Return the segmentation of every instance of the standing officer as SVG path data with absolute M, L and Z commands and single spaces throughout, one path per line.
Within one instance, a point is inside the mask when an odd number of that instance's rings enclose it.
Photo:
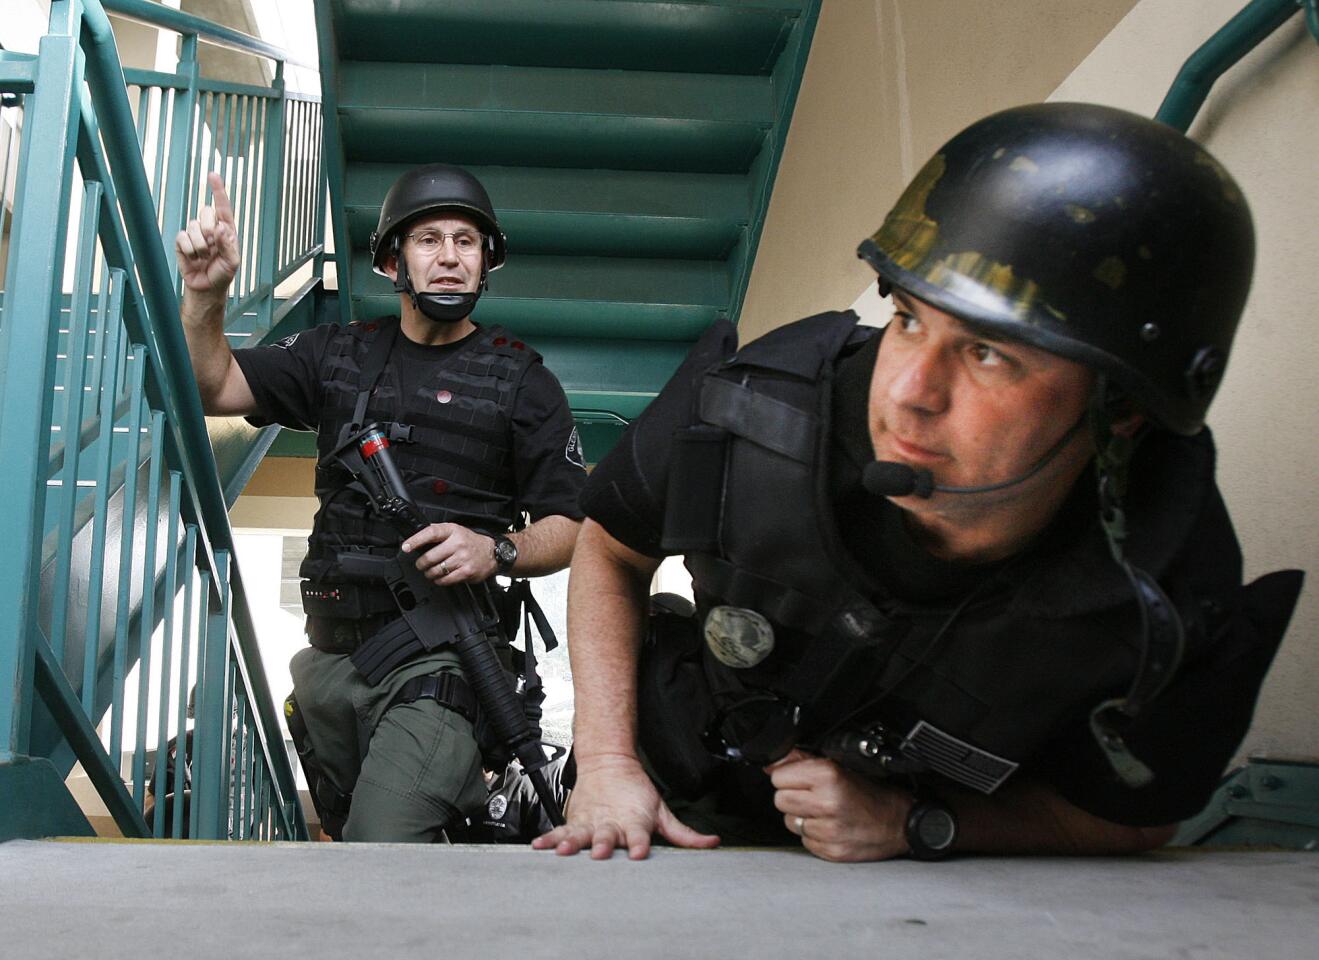
M 1273 574 L 1243 589 L 1240 550 L 1214 480 L 1214 446 L 1203 419 L 1222 375 L 1252 273 L 1253 231 L 1245 200 L 1227 172 L 1196 143 L 1153 121 L 1098 105 L 1052 104 L 1006 110 L 963 130 L 924 167 L 859 254 L 873 266 L 896 314 L 882 333 L 857 327 L 853 313 L 823 314 L 779 329 L 735 352 L 732 328 L 714 329 L 588 482 L 569 598 L 577 779 L 566 824 L 534 845 L 607 858 L 616 846 L 644 858 L 655 830 L 677 846 L 795 842 L 827 860 L 936 859 L 954 852 L 1124 853 L 1157 847 L 1205 803 L 1248 726 L 1257 692 L 1298 596 L 1300 573 Z M 655 603 L 644 644 L 646 585 L 661 556 L 684 553 L 697 597 L 694 617 Z
M 381 423 L 410 494 L 433 523 L 403 543 L 429 579 L 444 587 L 485 581 L 497 574 L 519 577 L 546 575 L 568 565 L 580 522 L 577 500 L 585 474 L 580 445 L 563 389 L 536 352 L 498 327 L 482 328 L 470 319 L 489 272 L 504 263 L 506 243 L 487 193 L 474 177 L 460 168 L 436 164 L 405 172 L 387 193 L 371 246 L 375 271 L 394 281 L 402 316 L 345 326 L 325 324 L 268 346 L 230 352 L 222 328 L 225 299 L 240 258 L 230 202 L 217 175 L 209 177 L 215 201 L 175 239 L 185 287 L 181 318 L 206 414 L 246 416 L 250 423 L 316 431 L 321 462 L 315 478 L 319 505 L 301 572 L 309 645 L 291 661 L 296 697 L 285 705 L 325 828 L 348 840 L 428 841 L 482 807 L 486 797 L 481 756 L 474 734 L 475 699 L 451 651 L 416 652 L 382 678 L 361 675 L 348 656 L 399 620 L 394 598 L 382 584 L 352 582 L 340 567 L 338 554 L 353 550 L 392 557 L 399 545 L 393 529 L 377 517 L 347 472 L 324 462 L 347 424 Z

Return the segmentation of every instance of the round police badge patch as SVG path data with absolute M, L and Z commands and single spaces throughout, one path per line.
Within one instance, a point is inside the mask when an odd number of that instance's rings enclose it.
M 493 820 L 501 820 L 507 811 L 508 803 L 507 798 L 501 794 L 496 794 L 489 799 L 487 808 L 489 817 Z
M 715 606 L 707 615 L 704 626 L 705 640 L 714 656 L 722 663 L 733 668 L 747 668 L 759 665 L 772 651 L 775 644 L 773 627 L 762 615 L 749 609 L 729 606 Z

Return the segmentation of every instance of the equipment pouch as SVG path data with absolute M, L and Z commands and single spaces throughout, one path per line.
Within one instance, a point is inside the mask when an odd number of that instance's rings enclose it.
M 674 435 L 667 492 L 662 547 L 667 552 L 673 553 L 718 551 L 728 432 L 718 427 L 700 424 L 680 431 Z
M 647 635 L 641 649 L 638 680 L 638 736 L 647 766 L 668 795 L 688 799 L 699 797 L 711 788 L 722 766 L 702 745 L 701 735 L 713 720 L 715 710 L 702 664 L 701 637 L 691 604 L 682 598 L 666 594 L 652 596 Z
M 396 667 L 427 648 L 405 619 L 397 618 L 386 624 L 352 653 L 350 659 L 357 671 L 373 686 L 377 685 Z

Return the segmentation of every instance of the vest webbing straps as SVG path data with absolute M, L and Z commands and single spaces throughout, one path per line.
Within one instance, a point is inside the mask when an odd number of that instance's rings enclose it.
M 757 392 L 743 385 L 717 377 L 707 377 L 702 385 L 700 403 L 700 416 L 706 422 L 720 427 L 801 463 L 810 463 L 814 457 L 817 421 L 815 417 L 789 404 Z
M 688 554 L 687 563 L 695 581 L 706 591 L 731 605 L 751 608 L 783 626 L 816 634 L 823 630 L 834 613 L 824 602 L 708 554 Z
M 355 433 L 365 425 L 364 420 L 370 397 L 382 374 L 401 326 L 401 320 L 397 323 L 391 323 L 373 339 L 359 373 L 357 384 L 358 392 L 352 420 L 348 428 L 349 433 Z

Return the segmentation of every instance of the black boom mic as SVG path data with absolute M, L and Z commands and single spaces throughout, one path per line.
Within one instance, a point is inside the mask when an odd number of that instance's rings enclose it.
M 904 496 L 913 495 L 923 498 L 930 498 L 935 488 L 932 473 L 927 470 L 914 468 L 902 463 L 887 461 L 873 461 L 865 466 L 862 473 L 862 485 L 867 492 L 875 496 Z
M 876 460 L 866 465 L 862 472 L 862 486 L 870 495 L 887 497 L 916 496 L 927 500 L 935 492 L 959 494 L 977 494 L 1005 489 L 1024 482 L 1039 472 L 1062 451 L 1085 423 L 1082 416 L 1030 470 L 1014 478 L 998 483 L 965 487 L 943 486 L 935 484 L 932 472 L 927 469 L 914 467 L 898 462 Z

